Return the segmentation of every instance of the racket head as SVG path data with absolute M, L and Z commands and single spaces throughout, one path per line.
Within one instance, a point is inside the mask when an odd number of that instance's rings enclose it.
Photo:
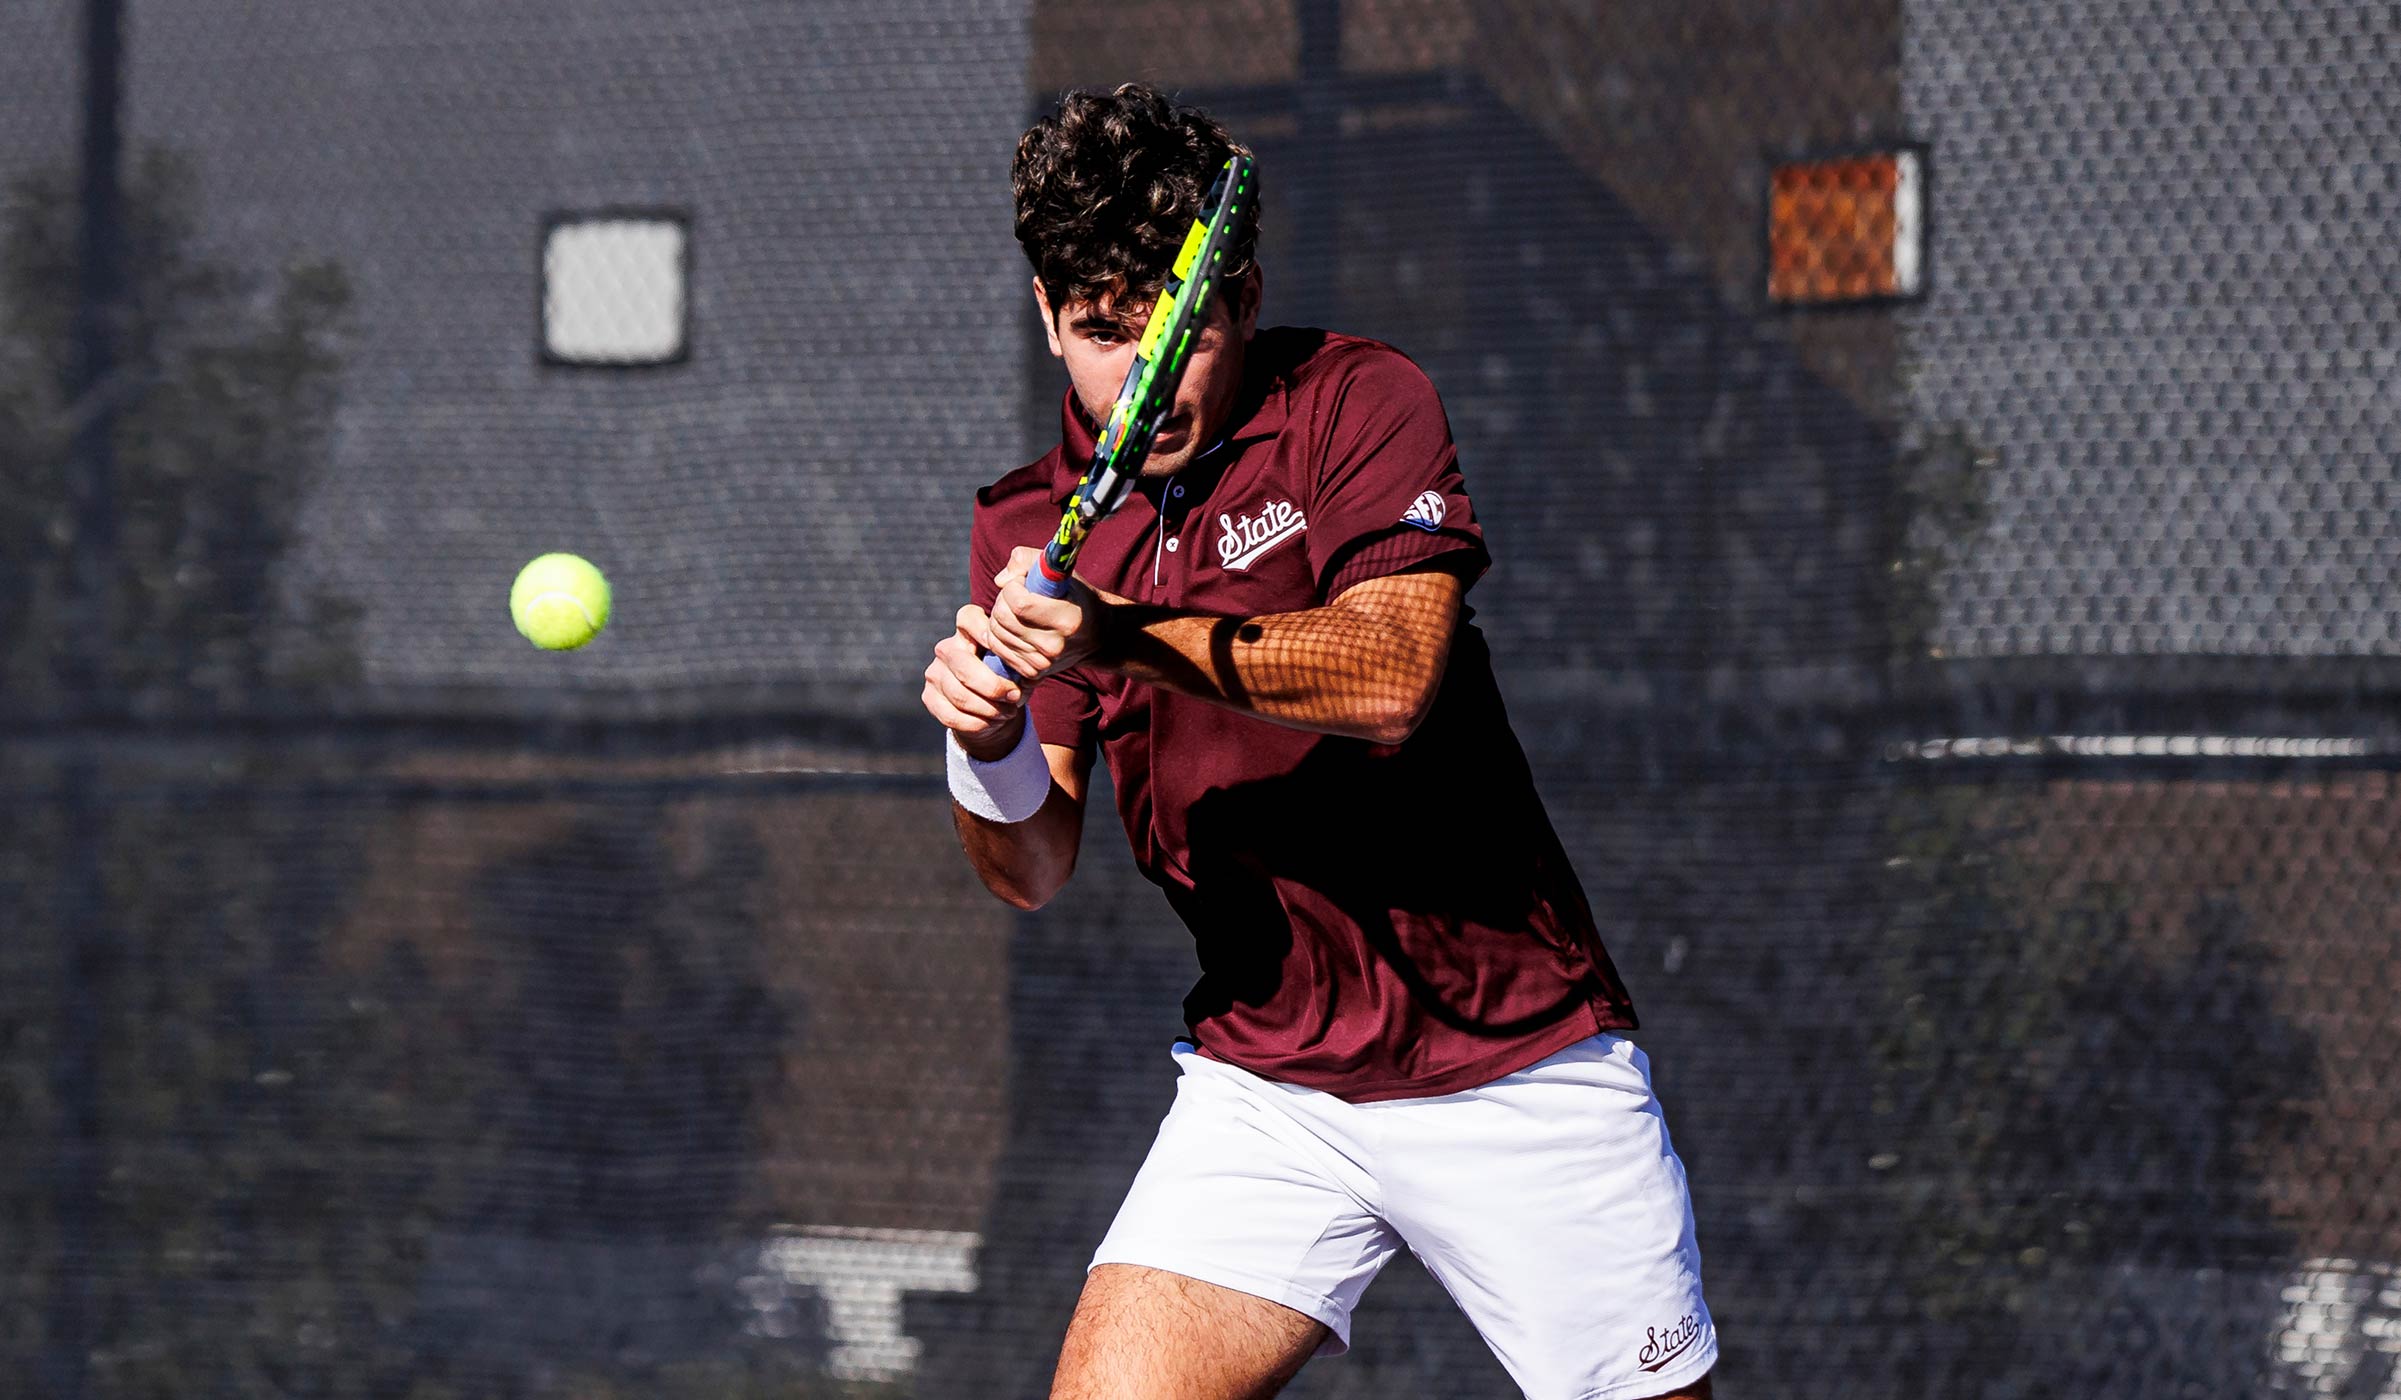
M 1063 577 L 1071 567 L 1083 534 L 1129 496 L 1159 428 L 1172 406 L 1195 339 L 1223 282 L 1227 256 L 1255 214 L 1258 193 L 1255 169 L 1251 156 L 1238 152 L 1227 159 L 1207 193 L 1136 342 L 1136 353 L 1056 538 L 1045 551 L 1045 561 Z

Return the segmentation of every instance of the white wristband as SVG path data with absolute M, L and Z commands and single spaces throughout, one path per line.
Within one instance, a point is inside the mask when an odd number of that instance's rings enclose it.
M 1020 739 L 1006 756 L 990 763 L 974 759 L 963 750 L 954 731 L 946 734 L 946 764 L 949 788 L 954 800 L 967 811 L 986 820 L 1004 823 L 1019 823 L 1033 816 L 1045 802 L 1051 783 L 1051 774 L 1029 715 L 1025 719 Z

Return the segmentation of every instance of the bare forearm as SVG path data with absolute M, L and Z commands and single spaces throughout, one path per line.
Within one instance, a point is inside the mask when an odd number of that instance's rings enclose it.
M 1081 837 L 1081 807 L 1055 785 L 1040 810 L 1023 822 L 1009 823 L 989 821 L 953 803 L 954 823 L 971 866 L 995 896 L 1021 909 L 1039 909 L 1063 888 L 1074 871 Z
M 1445 600 L 1442 616 L 1411 616 L 1337 605 L 1251 618 L 1227 618 L 1118 601 L 1110 610 L 1095 663 L 1135 679 L 1251 713 L 1286 726 L 1392 744 L 1406 738 L 1424 713 L 1447 658 L 1456 600 Z

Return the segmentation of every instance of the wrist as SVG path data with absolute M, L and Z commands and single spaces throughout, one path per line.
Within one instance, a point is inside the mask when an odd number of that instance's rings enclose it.
M 971 736 L 959 734 L 953 730 L 951 737 L 968 757 L 979 762 L 997 762 L 1007 757 L 1019 744 L 1030 727 L 1030 721 L 1025 711 L 1021 708 L 1014 716 L 1000 724 Z

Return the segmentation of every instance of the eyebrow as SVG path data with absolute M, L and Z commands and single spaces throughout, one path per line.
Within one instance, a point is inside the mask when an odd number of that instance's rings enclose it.
M 1114 313 L 1102 313 L 1096 310 L 1088 310 L 1072 319 L 1070 324 L 1073 329 L 1084 332 L 1103 330 L 1123 335 L 1140 328 L 1141 323 L 1130 317 Z

